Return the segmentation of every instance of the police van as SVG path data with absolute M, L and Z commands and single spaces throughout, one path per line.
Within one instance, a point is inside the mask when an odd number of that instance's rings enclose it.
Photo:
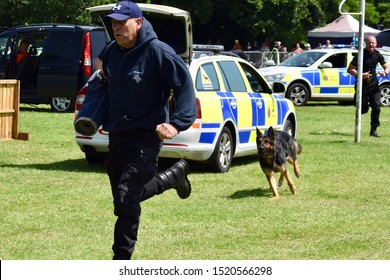
M 145 17 L 157 28 L 156 33 L 175 49 L 189 65 L 189 69 L 193 82 L 196 95 L 197 117 L 192 126 L 172 139 L 165 140 L 159 156 L 166 158 L 179 158 L 206 163 L 210 166 L 210 170 L 218 172 L 228 172 L 233 158 L 257 154 L 256 141 L 256 126 L 264 132 L 271 126 L 279 130 L 284 130 L 295 137 L 297 129 L 297 120 L 293 104 L 290 100 L 283 97 L 285 86 L 281 83 L 274 83 L 272 88 L 253 66 L 248 62 L 232 54 L 223 53 L 213 48 L 205 49 L 193 53 L 190 16 L 188 12 L 176 8 L 150 4 L 139 4 Z M 100 127 L 95 135 L 87 136 L 76 133 L 76 142 L 85 154 L 87 162 L 92 163 L 97 162 L 108 150 L 108 134 Z M 160 36 L 159 31 L 163 32 L 167 29 L 165 24 L 170 24 L 183 33 L 174 40 L 169 40 L 168 34 Z M 98 13 L 101 18 L 110 11 L 112 4 L 90 8 L 91 13 Z M 76 115 L 81 106 L 87 91 L 86 87 L 79 92 L 76 104 Z M 164 26 L 160 31 L 157 26 Z M 173 36 L 177 36 L 174 31 Z

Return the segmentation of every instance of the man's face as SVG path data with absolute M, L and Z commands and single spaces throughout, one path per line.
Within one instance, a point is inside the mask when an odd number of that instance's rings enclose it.
M 371 53 L 373 53 L 374 52 L 377 45 L 377 42 L 375 37 L 371 36 L 366 39 L 366 49 Z
M 142 19 L 140 18 L 130 18 L 121 21 L 113 19 L 112 18 L 111 23 L 114 34 L 115 39 L 119 46 L 126 48 L 130 48 L 134 47 L 135 43 L 136 43 L 138 30 L 141 28 L 142 24 Z

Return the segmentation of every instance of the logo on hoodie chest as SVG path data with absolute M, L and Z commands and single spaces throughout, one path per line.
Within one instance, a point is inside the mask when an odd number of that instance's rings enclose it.
M 137 71 L 133 71 L 133 79 L 138 85 L 142 80 L 142 78 L 143 72 Z

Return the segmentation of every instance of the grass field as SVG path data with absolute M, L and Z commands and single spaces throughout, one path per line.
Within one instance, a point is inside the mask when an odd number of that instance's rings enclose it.
M 335 103 L 320 104 L 314 103 L 302 108 L 297 108 L 298 124 L 298 140 L 304 148 L 299 160 L 302 178 L 293 177 L 299 192 L 293 197 L 285 184 L 280 190 L 280 201 L 270 200 L 271 191 L 255 157 L 236 159 L 230 171 L 225 174 L 208 173 L 206 168 L 191 163 L 193 192 L 188 200 L 180 200 L 173 190 L 144 202 L 138 241 L 133 258 L 145 260 L 157 259 L 206 260 L 231 259 L 249 260 L 254 259 L 285 260 L 345 260 L 390 259 L 390 171 L 390 108 L 382 108 L 380 134 L 380 139 L 369 137 L 369 115 L 362 115 L 361 143 L 355 143 L 355 108 L 351 106 L 339 106 Z M 20 131 L 29 133 L 29 141 L 0 141 L 0 259 L 58 259 L 87 260 L 112 259 L 111 247 L 115 218 L 112 212 L 112 198 L 107 176 L 101 165 L 88 165 L 75 142 L 72 124 L 73 114 L 54 114 L 44 107 L 22 106 L 20 117 Z

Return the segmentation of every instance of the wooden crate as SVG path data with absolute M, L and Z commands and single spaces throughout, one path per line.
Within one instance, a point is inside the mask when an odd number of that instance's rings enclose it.
M 0 140 L 19 139 L 19 111 L 20 85 L 20 81 L 16 80 L 0 80 Z

